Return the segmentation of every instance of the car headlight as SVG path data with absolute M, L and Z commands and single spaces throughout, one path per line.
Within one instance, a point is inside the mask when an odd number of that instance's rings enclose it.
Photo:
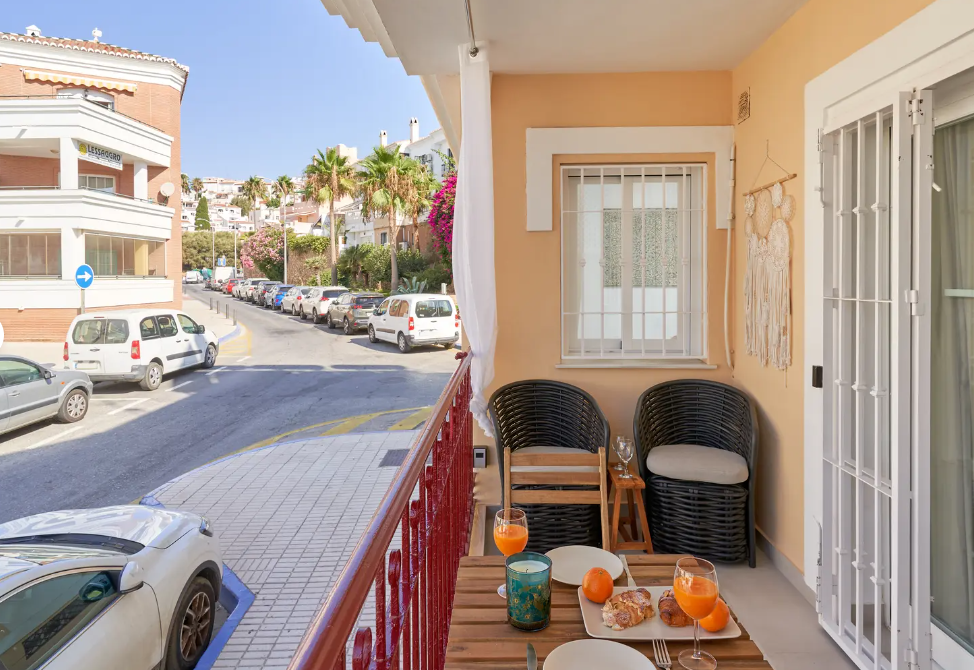
M 201 515 L 201 522 L 199 528 L 199 532 L 204 535 L 208 537 L 213 537 L 214 534 L 212 528 L 211 524 L 207 517 Z

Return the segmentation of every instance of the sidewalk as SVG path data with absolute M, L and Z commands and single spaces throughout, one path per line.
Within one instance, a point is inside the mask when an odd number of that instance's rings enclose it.
M 390 432 L 358 433 L 286 442 L 233 455 L 190 472 L 152 492 L 144 501 L 206 515 L 212 521 L 225 563 L 256 597 L 215 661 L 213 668 L 285 669 L 391 483 L 402 457 L 414 438 L 417 431 Z M 374 616 L 372 607 L 365 607 L 362 623 Z
M 222 315 L 208 309 L 208 305 L 184 295 L 182 311 L 214 333 L 220 340 L 221 344 L 233 338 L 243 332 L 242 327 L 234 327 L 232 319 L 226 318 Z M 21 356 L 38 362 L 49 367 L 60 365 L 63 359 L 63 342 L 24 342 L 4 341 L 0 347 L 0 354 Z

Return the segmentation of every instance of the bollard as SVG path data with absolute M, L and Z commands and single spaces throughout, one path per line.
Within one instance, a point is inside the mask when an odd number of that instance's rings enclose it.
M 228 302 L 225 306 L 225 318 L 229 319 L 230 317 L 229 313 L 230 311 L 230 307 Z
M 211 296 L 209 299 L 209 310 L 212 311 L 213 309 L 213 300 Z
M 237 320 L 236 309 L 234 309 L 233 312 L 233 325 L 236 326 L 237 324 Z

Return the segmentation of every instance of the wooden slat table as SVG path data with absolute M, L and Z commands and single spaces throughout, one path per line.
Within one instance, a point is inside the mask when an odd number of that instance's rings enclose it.
M 446 661 L 447 670 L 466 668 L 478 670 L 524 670 L 526 666 L 526 643 L 531 642 L 537 651 L 540 669 L 544 659 L 554 648 L 569 641 L 587 638 L 578 601 L 577 588 L 552 581 L 552 620 L 547 629 L 535 632 L 522 632 L 509 625 L 506 619 L 506 601 L 497 596 L 495 588 L 505 580 L 504 558 L 500 556 L 462 557 L 459 572 Z M 706 642 L 703 647 L 718 659 L 718 669 L 755 670 L 772 670 L 770 666 L 739 620 L 742 636 L 733 640 Z M 637 586 L 671 585 L 676 561 L 680 555 L 627 555 L 630 570 Z M 682 649 L 692 647 L 692 642 L 667 642 L 675 669 L 681 668 L 676 657 Z M 652 644 L 647 642 L 630 645 L 652 658 Z M 616 585 L 626 585 L 626 577 L 623 573 Z

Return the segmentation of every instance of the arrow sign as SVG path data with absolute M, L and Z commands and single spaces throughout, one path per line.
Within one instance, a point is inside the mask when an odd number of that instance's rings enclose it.
M 93 270 L 89 264 L 82 264 L 76 271 L 75 275 L 76 283 L 80 288 L 85 289 L 91 286 L 94 277 Z

